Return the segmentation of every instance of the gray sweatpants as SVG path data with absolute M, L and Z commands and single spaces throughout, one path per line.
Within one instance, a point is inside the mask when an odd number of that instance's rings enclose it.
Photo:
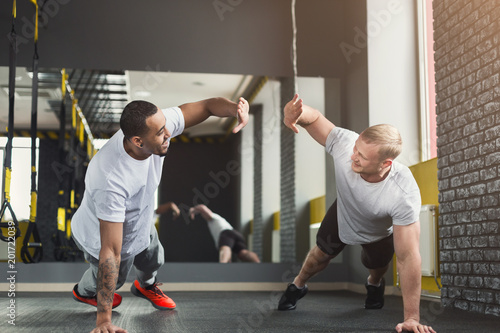
M 157 275 L 157 271 L 164 263 L 164 250 L 159 240 L 155 226 L 153 223 L 150 234 L 150 245 L 143 251 L 134 257 L 129 258 L 120 262 L 119 274 L 117 283 L 116 290 L 123 286 L 133 265 L 135 267 L 137 274 L 137 280 L 139 281 L 140 285 L 144 287 L 144 282 L 156 276 Z M 90 263 L 90 267 L 83 275 L 78 285 L 78 292 L 81 296 L 88 297 L 92 297 L 96 295 L 97 280 L 97 276 L 99 260 L 95 258 L 84 250 L 82 246 L 75 240 L 76 244 L 84 253 L 85 259 Z

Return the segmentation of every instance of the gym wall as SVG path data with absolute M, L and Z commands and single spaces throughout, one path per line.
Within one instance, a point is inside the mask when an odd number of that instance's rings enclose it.
M 290 56 L 292 33 L 291 9 L 289 0 L 224 1 L 232 8 L 222 13 L 215 8 L 214 1 L 173 0 L 167 1 L 146 0 L 142 1 L 124 0 L 118 2 L 50 0 L 45 8 L 44 17 L 40 21 L 39 46 L 40 66 L 48 68 L 77 68 L 111 70 L 141 70 L 205 73 L 230 73 L 260 75 L 289 76 L 293 74 Z M 300 35 L 297 45 L 298 50 L 316 50 L 313 52 L 298 52 L 298 59 L 300 75 L 338 77 L 344 72 L 342 51 L 337 47 L 342 39 L 345 1 L 308 0 L 297 2 L 297 22 L 302 22 L 298 28 Z M 31 2 L 18 1 L 18 66 L 32 66 L 32 42 L 34 23 L 34 11 Z M 10 32 L 12 1 L 0 1 L 0 31 Z M 0 66 L 8 65 L 8 39 L 3 37 L 0 41 Z M 364 7 L 364 0 L 351 0 L 349 6 Z
M 500 120 L 498 116 L 500 109 L 499 97 L 500 47 L 499 39 L 500 29 L 500 1 L 456 1 L 452 3 L 442 0 L 435 0 L 433 4 L 434 12 L 434 22 L 438 151 L 438 167 L 440 215 L 440 254 L 442 281 L 442 301 L 444 305 L 474 312 L 500 315 L 500 243 L 499 172 L 500 156 L 498 151 Z

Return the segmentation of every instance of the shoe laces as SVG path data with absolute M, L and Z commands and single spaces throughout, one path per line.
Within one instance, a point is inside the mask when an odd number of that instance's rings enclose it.
M 159 283 L 155 282 L 154 284 L 145 288 L 147 290 L 150 292 L 151 292 L 158 296 L 162 296 L 167 297 L 160 288 L 157 287 L 163 285 L 163 283 Z

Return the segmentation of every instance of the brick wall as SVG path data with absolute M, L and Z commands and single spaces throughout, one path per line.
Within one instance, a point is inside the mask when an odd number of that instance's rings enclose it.
M 500 124 L 500 89 L 499 85 L 500 57 L 499 34 L 500 0 L 435 0 L 433 4 L 434 23 L 438 151 L 438 166 L 440 214 L 439 223 L 442 288 L 442 299 L 445 306 L 481 313 L 500 315 Z
M 253 239 L 253 251 L 262 259 L 263 239 L 263 221 L 262 200 L 263 194 L 262 190 L 263 186 L 262 166 L 263 144 L 262 140 L 263 136 L 263 114 L 262 105 L 254 105 L 251 110 L 254 116 L 254 200 Z
M 286 127 L 281 120 L 280 146 L 281 158 L 280 197 L 280 240 L 281 262 L 295 262 L 296 258 L 296 228 L 295 223 L 296 219 L 295 198 L 295 133 Z M 293 97 L 294 91 L 294 78 L 286 78 L 281 80 L 281 111 L 288 101 Z M 283 118 L 283 111 L 280 116 Z

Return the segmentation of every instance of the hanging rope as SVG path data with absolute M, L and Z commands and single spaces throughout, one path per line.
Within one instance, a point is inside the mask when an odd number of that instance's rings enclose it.
M 6 237 L 0 229 L 0 239 L 7 242 L 11 242 L 17 237 L 21 236 L 19 228 L 19 224 L 11 205 L 10 200 L 10 190 L 12 166 L 12 154 L 14 122 L 14 112 L 16 64 L 17 41 L 17 37 L 15 29 L 16 9 L 16 0 L 13 1 L 12 22 L 12 26 L 10 36 L 9 75 L 9 100 L 8 137 L 5 151 L 4 170 L 4 198 L 0 212 L 0 221 L 3 221 L 4 215 L 7 209 L 9 210 L 13 221 L 7 222 L 0 222 L 0 228 L 3 228 L 7 229 L 7 235 Z
M 292 16 L 293 41 L 292 42 L 292 54 L 293 60 L 292 58 L 293 67 L 294 89 L 294 95 L 298 93 L 297 71 L 297 49 L 296 44 L 297 36 L 296 19 L 295 10 L 296 0 L 292 0 L 291 10 Z
M 34 48 L 33 63 L 32 94 L 31 131 L 31 193 L 30 216 L 28 225 L 21 250 L 21 259 L 26 263 L 38 263 L 42 258 L 43 252 L 39 234 L 36 223 L 37 191 L 37 186 L 36 177 L 37 173 L 36 164 L 36 150 L 37 128 L 37 112 L 38 90 L 38 66 L 39 58 L 37 45 L 38 41 L 38 5 L 36 0 L 30 0 L 36 7 L 35 22 Z M 30 251 L 30 248 L 34 250 L 33 255 Z M 31 237 L 33 237 L 34 242 L 30 242 Z

